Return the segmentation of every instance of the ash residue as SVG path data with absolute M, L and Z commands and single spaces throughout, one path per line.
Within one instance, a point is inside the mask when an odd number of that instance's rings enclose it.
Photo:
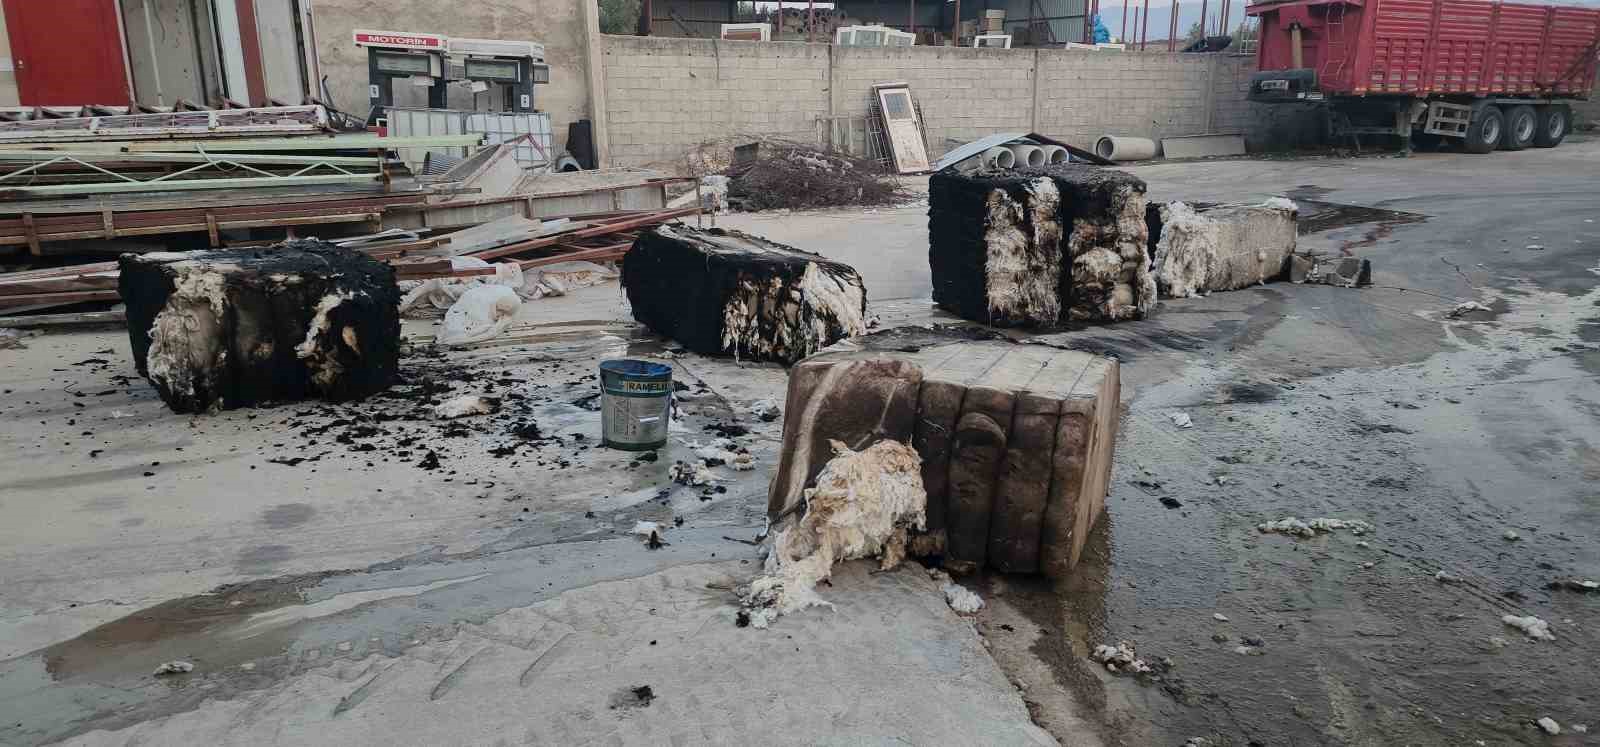
M 454 476 L 453 461 L 476 454 L 510 460 L 510 467 L 538 466 L 550 470 L 568 469 L 580 453 L 590 448 L 585 438 L 545 434 L 534 414 L 540 407 L 567 406 L 587 398 L 596 385 L 585 363 L 546 362 L 521 370 L 482 368 L 450 360 L 434 349 L 416 349 L 401 360 L 397 384 L 360 402 L 299 407 L 281 419 L 261 420 L 253 426 L 264 433 L 294 432 L 293 439 L 276 436 L 272 448 L 281 452 L 266 460 L 270 463 L 290 467 L 323 460 L 356 461 L 372 469 L 383 463 L 409 465 L 424 471 L 441 471 Z M 438 404 L 466 394 L 499 400 L 500 408 L 492 413 L 447 419 L 434 412 Z

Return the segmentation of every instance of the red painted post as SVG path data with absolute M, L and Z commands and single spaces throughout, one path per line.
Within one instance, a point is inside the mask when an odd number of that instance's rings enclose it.
M 1129 4 L 1128 0 L 1123 0 L 1123 10 L 1121 20 L 1121 26 L 1118 41 L 1125 44 L 1127 43 L 1127 17 L 1129 8 Z
M 1202 38 L 1209 36 L 1208 7 L 1209 0 L 1202 0 L 1201 26 Z
M 1140 40 L 1139 47 L 1140 51 L 1144 51 L 1146 47 L 1148 35 L 1148 15 L 1149 11 L 1148 0 L 1146 0 L 1141 25 Z
M 815 16 L 815 0 L 808 0 L 807 27 L 807 42 L 811 44 L 814 40 Z
M 1169 24 L 1170 28 L 1168 42 L 1168 49 L 1169 53 L 1176 51 L 1176 47 L 1177 41 L 1176 36 L 1178 24 L 1179 4 L 1179 0 L 1173 0 Z

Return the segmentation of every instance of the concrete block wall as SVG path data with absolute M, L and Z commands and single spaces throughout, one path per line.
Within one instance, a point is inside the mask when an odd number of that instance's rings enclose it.
M 838 47 L 834 50 L 831 83 L 835 116 L 866 116 L 873 84 L 906 81 L 921 107 L 930 153 L 935 156 L 960 143 L 998 132 L 1029 132 L 1032 124 L 1035 75 L 1033 51 L 944 47 L 911 47 L 887 48 Z
M 1042 50 L 1038 52 L 1040 74 L 1038 132 L 1090 149 L 1101 135 L 1111 134 L 1157 138 L 1171 135 L 1207 133 L 1210 107 L 1207 97 L 1210 56 L 1073 50 Z
M 684 170 L 686 156 L 702 142 L 731 137 L 777 136 L 817 143 L 820 118 L 866 115 L 873 84 L 907 81 L 922 109 L 930 154 L 936 156 L 958 144 L 999 132 L 1039 132 L 1088 148 L 1102 134 L 1160 137 L 1211 132 L 1245 132 L 1253 149 L 1307 143 L 1320 128 L 1320 117 L 1313 107 L 1252 105 L 1244 99 L 1254 60 L 1248 57 L 1047 49 L 980 49 L 943 47 L 865 48 L 791 42 L 743 42 L 657 37 L 604 36 L 602 41 L 607 123 L 612 164 Z
M 761 43 L 661 37 L 605 36 L 602 57 L 611 166 L 644 166 L 683 171 L 686 157 L 701 143 L 723 138 L 776 137 L 815 142 L 817 129 L 816 116 L 828 112 L 829 45 L 783 42 Z

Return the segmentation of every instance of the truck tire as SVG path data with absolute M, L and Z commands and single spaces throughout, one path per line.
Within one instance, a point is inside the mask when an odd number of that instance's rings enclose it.
M 1501 150 L 1520 151 L 1532 145 L 1538 130 L 1538 117 L 1533 107 L 1528 105 L 1517 105 L 1504 108 L 1505 125 L 1500 145 Z
M 1475 108 L 1465 134 L 1463 148 L 1467 153 L 1482 154 L 1491 152 L 1499 146 L 1505 129 L 1505 117 L 1498 107 L 1491 105 L 1482 105 Z
M 1537 131 L 1533 142 L 1534 146 L 1542 148 L 1552 148 L 1558 146 L 1564 139 L 1571 128 L 1571 110 L 1566 104 L 1557 104 L 1538 107 L 1537 112 Z

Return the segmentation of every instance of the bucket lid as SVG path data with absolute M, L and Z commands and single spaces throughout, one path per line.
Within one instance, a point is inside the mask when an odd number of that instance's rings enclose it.
M 654 362 L 631 359 L 617 359 L 600 362 L 600 371 L 617 375 L 649 378 L 670 378 L 672 369 L 668 365 Z

